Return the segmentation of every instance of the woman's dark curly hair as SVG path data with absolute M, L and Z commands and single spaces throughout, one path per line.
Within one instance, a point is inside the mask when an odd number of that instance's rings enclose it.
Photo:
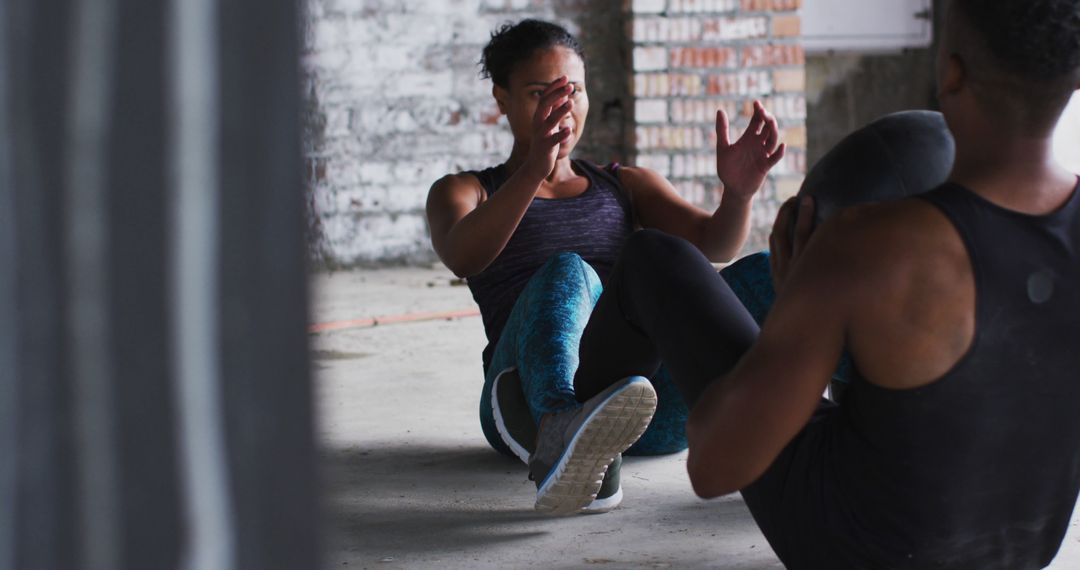
M 491 34 L 491 39 L 483 50 L 480 62 L 482 77 L 491 79 L 498 86 L 508 88 L 510 74 L 520 62 L 528 60 L 536 51 L 560 47 L 565 47 L 575 52 L 584 61 L 584 52 L 578 41 L 565 28 L 549 22 L 533 19 L 526 19 L 516 23 L 507 23 Z

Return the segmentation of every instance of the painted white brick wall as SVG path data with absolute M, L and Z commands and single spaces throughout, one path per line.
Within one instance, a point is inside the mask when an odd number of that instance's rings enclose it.
M 784 19 L 796 0 L 307 0 L 302 65 L 306 105 L 304 148 L 308 166 L 307 194 L 311 247 L 315 265 L 327 267 L 434 261 L 423 209 L 429 185 L 446 173 L 482 168 L 501 162 L 509 153 L 513 139 L 490 94 L 491 82 L 479 79 L 477 62 L 491 32 L 504 22 L 533 17 L 560 22 L 582 41 L 589 58 L 590 122 L 576 155 L 602 163 L 610 161 L 643 164 L 675 179 L 685 198 L 710 208 L 717 197 L 710 150 L 712 115 L 718 105 L 739 116 L 748 97 L 764 96 L 787 129 L 800 129 L 805 116 L 800 51 L 791 41 L 776 41 Z M 791 156 L 779 166 L 755 216 L 755 236 L 768 229 L 777 199 L 787 195 L 805 168 L 805 154 L 794 148 Z
M 305 150 L 309 166 L 308 188 L 312 247 L 316 263 L 332 266 L 400 262 L 421 262 L 433 259 L 423 210 L 428 187 L 445 173 L 485 167 L 498 162 L 508 153 L 512 139 L 490 96 L 490 83 L 479 79 L 477 63 L 482 46 L 499 23 L 524 17 L 511 11 L 527 7 L 526 1 L 478 0 L 308 0 L 302 67 L 307 100 Z
M 305 153 L 308 164 L 307 189 L 311 248 L 315 264 L 328 267 L 434 261 L 423 211 L 429 185 L 446 173 L 483 168 L 501 162 L 509 153 L 513 139 L 490 94 L 491 82 L 479 79 L 477 62 L 491 32 L 504 22 L 533 17 L 559 22 L 581 37 L 577 22 L 600 19 L 610 25 L 589 35 L 603 42 L 608 34 L 623 35 L 620 23 L 606 20 L 611 12 L 621 13 L 621 3 L 603 4 L 568 0 L 307 0 L 302 65 L 305 97 Z M 607 103 L 614 102 L 605 120 L 590 118 L 592 135 L 603 147 L 596 161 L 619 159 L 610 149 L 623 144 L 621 102 L 609 95 Z M 607 108 L 593 82 L 597 74 L 590 72 L 591 104 L 598 113 Z

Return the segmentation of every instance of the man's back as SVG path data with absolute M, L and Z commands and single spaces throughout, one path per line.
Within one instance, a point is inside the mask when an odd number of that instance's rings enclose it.
M 1080 486 L 1080 351 L 1068 344 L 1080 334 L 1080 205 L 1076 177 L 1053 162 L 1051 137 L 1062 110 L 1080 82 L 1080 0 L 951 0 L 938 53 L 938 102 L 957 146 L 950 185 L 924 198 L 848 211 L 811 234 L 807 215 L 791 221 L 794 204 L 785 205 L 774 226 L 772 268 L 778 296 L 755 342 L 733 369 L 700 396 L 688 421 L 688 471 L 696 493 L 709 498 L 739 489 L 773 548 L 790 567 L 1014 568 L 1043 566 L 1057 550 Z M 860 375 L 838 407 L 820 404 L 820 395 L 846 346 Z
M 911 567 L 1039 567 L 1050 562 L 1065 532 L 1080 480 L 1080 352 L 1067 344 L 1080 336 L 1080 193 L 1073 191 L 1062 208 L 1046 216 L 1031 216 L 1007 210 L 958 185 L 949 184 L 915 201 L 854 213 L 833 232 L 855 248 L 888 249 L 890 255 L 864 260 L 861 285 L 850 288 L 848 337 L 860 376 L 849 390 L 826 445 L 822 468 L 835 475 L 827 480 L 835 500 L 848 506 L 849 532 L 840 540 L 875 563 L 907 559 Z M 897 250 L 876 241 L 890 236 L 913 235 Z M 881 299 L 874 299 L 876 277 L 881 279 Z M 922 224 L 912 225 L 909 216 L 923 217 Z M 868 232 L 861 226 L 869 221 L 874 229 Z

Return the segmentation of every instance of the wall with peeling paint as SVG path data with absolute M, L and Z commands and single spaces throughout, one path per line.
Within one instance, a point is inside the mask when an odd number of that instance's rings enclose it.
M 628 59 L 621 2 L 497 0 L 309 0 L 306 7 L 303 61 L 305 108 L 305 144 L 310 250 L 317 267 L 433 262 L 423 208 L 429 186 L 444 174 L 494 165 L 506 159 L 513 140 L 490 95 L 491 83 L 479 77 L 477 62 L 491 32 L 504 22 L 536 17 L 559 22 L 580 38 L 588 55 L 591 108 L 588 127 L 576 154 L 598 161 L 625 160 L 625 110 L 629 104 Z
M 434 262 L 423 210 L 428 187 L 443 174 L 486 167 L 503 161 L 513 145 L 511 136 L 492 99 L 490 82 L 479 78 L 476 63 L 491 31 L 504 22 L 533 17 L 560 22 L 581 40 L 587 56 L 591 115 L 575 155 L 601 163 L 613 161 L 650 167 L 669 177 L 683 197 L 704 208 L 715 208 L 723 191 L 715 175 L 713 117 L 717 106 L 728 110 L 735 130 L 745 126 L 752 100 L 762 98 L 780 121 L 789 155 L 774 171 L 756 201 L 747 252 L 763 248 L 779 203 L 797 189 L 805 171 L 806 147 L 803 50 L 799 44 L 801 0 L 406 0 L 310 0 L 306 8 L 305 53 L 303 58 L 310 249 L 317 267 L 362 266 Z

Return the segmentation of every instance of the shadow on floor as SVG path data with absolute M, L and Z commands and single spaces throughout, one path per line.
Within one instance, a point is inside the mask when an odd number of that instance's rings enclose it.
M 333 450 L 325 454 L 324 466 L 327 494 L 326 510 L 332 531 L 345 549 L 432 551 L 472 550 L 503 542 L 533 538 L 548 533 L 535 527 L 551 518 L 534 512 L 519 500 L 499 500 L 521 498 L 511 493 L 525 481 L 525 468 L 518 460 L 501 456 L 487 447 L 438 447 L 427 445 L 406 446 L 399 443 L 397 447 L 376 445 L 366 449 Z M 506 493 L 492 492 L 505 487 Z
M 695 499 L 689 489 L 659 481 L 633 488 L 625 505 L 609 515 L 556 518 L 538 514 L 532 510 L 533 483 L 527 480 L 525 466 L 515 458 L 504 457 L 486 447 L 383 442 L 360 448 L 328 450 L 324 451 L 325 509 L 332 552 L 353 565 L 388 567 L 440 567 L 449 568 L 518 567 L 577 568 L 597 565 L 613 568 L 717 568 L 759 569 L 780 567 L 738 497 L 706 502 Z M 659 458 L 631 459 L 629 464 L 663 461 Z

